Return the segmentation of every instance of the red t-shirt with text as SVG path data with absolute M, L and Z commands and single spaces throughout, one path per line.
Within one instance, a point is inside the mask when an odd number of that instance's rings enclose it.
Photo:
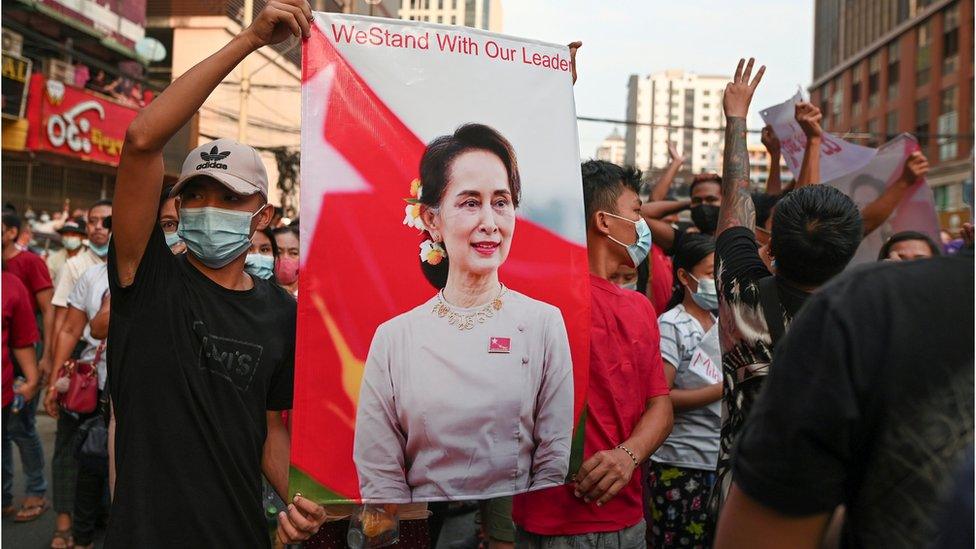
M 646 297 L 636 292 L 623 290 L 606 280 L 591 275 L 591 344 L 583 457 L 584 461 L 598 451 L 612 449 L 629 437 L 645 410 L 648 398 L 669 394 L 659 347 L 660 337 L 654 309 Z M 602 507 L 574 497 L 572 484 L 522 494 L 514 497 L 513 520 L 523 529 L 532 533 L 551 536 L 614 531 L 633 526 L 643 519 L 641 472 L 637 469 L 628 485 Z
M 17 276 L 5 270 L 2 274 L 0 294 L 2 294 L 2 406 L 7 407 L 13 400 L 13 390 L 14 365 L 11 357 L 13 349 L 33 346 L 39 339 L 38 332 L 31 304 L 33 300 L 24 285 Z

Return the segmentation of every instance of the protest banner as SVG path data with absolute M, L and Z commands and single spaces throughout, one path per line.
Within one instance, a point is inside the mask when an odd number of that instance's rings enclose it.
M 705 334 L 694 351 L 689 366 L 689 371 L 695 375 L 695 383 L 682 388 L 687 389 L 696 389 L 722 382 L 722 357 L 719 336 L 719 325 L 717 321 Z M 703 408 L 719 418 L 722 414 L 722 403 L 721 399 L 707 405 Z
M 901 175 L 905 161 L 910 154 L 920 149 L 915 138 L 909 134 L 901 134 L 877 149 L 853 144 L 824 131 L 820 152 L 820 183 L 828 184 L 844 192 L 862 209 L 882 194 Z M 923 178 L 906 195 L 887 222 L 867 236 L 862 242 L 850 265 L 876 261 L 882 245 L 892 235 L 903 230 L 915 230 L 926 234 L 939 242 L 939 224 L 935 210 L 933 193 Z M 770 125 L 780 141 L 783 157 L 795 177 L 799 175 L 807 140 L 795 117 L 795 104 L 803 99 L 799 92 L 787 101 L 761 111 L 762 119 Z
M 761 116 L 766 124 L 770 125 L 781 143 L 781 152 L 784 160 L 795 178 L 799 176 L 807 141 L 806 136 L 795 118 L 795 104 L 803 100 L 798 91 L 794 96 L 785 102 L 760 111 Z M 820 167 L 821 181 L 827 181 L 843 176 L 868 164 L 876 153 L 876 149 L 853 144 L 824 131 L 820 149 Z
M 562 484 L 582 457 L 582 416 L 589 352 L 589 285 L 571 65 L 568 48 L 468 28 L 316 12 L 312 35 L 303 48 L 303 86 L 301 258 L 290 489 L 322 503 L 388 503 L 491 498 Z M 504 289 L 488 306 L 461 310 L 438 293 L 438 275 L 461 276 L 496 269 Z M 489 204 L 477 189 L 494 189 Z M 519 200 L 509 194 L 518 182 L 522 186 Z
M 902 173 L 906 159 L 914 152 L 920 149 L 917 141 L 912 135 L 905 133 L 896 137 L 876 150 L 876 154 L 866 166 L 831 180 L 822 181 L 846 193 L 862 209 L 880 196 L 890 186 L 894 184 Z M 939 224 L 935 209 L 933 192 L 923 177 L 910 189 L 885 223 L 864 238 L 850 265 L 876 261 L 882 245 L 895 233 L 907 230 L 918 231 L 931 237 L 934 242 L 939 242 Z

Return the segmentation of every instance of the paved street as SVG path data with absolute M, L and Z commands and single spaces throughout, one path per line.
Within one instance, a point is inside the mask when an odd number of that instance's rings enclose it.
M 51 534 L 54 530 L 55 516 L 54 510 L 50 509 L 36 520 L 28 523 L 13 523 L 13 516 L 2 518 L 2 535 L 0 539 L 4 548 L 19 549 L 42 549 L 50 546 Z M 51 500 L 51 457 L 53 453 L 56 428 L 56 421 L 40 411 L 37 416 L 37 427 L 40 434 L 45 453 L 45 474 L 48 480 L 48 499 Z M 24 493 L 24 478 L 21 470 L 19 454 L 14 444 L 15 467 L 14 482 L 14 500 L 16 504 L 22 500 Z M 103 532 L 99 532 L 96 547 L 101 547 L 100 539 Z

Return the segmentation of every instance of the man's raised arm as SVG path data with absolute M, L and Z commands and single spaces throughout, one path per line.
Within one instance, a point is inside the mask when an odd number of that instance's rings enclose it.
M 306 0 L 271 0 L 251 25 L 218 51 L 182 75 L 140 113 L 128 128 L 119 164 L 114 202 L 113 231 L 120 282 L 124 286 L 131 284 L 156 221 L 159 197 L 163 179 L 163 148 L 172 136 L 193 116 L 216 87 L 247 55 L 261 47 L 282 41 L 290 36 L 305 37 L 309 36 L 312 13 Z
M 723 105 L 726 118 L 725 143 L 723 163 L 722 198 L 718 224 L 715 234 L 716 239 L 728 227 L 742 226 L 755 230 L 755 207 L 748 191 L 749 181 L 749 164 L 746 137 L 746 119 L 750 102 L 765 70 L 765 66 L 761 66 L 750 84 L 754 59 L 750 58 L 744 70 L 745 59 L 740 59 L 733 81 L 728 84 L 724 92 Z
M 807 185 L 820 183 L 820 154 L 823 132 L 821 124 L 822 116 L 820 109 L 808 102 L 800 102 L 795 105 L 795 118 L 803 131 L 807 140 L 800 172 L 795 182 L 794 190 Z

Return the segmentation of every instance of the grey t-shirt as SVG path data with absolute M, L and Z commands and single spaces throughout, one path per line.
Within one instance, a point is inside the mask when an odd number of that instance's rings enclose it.
M 661 337 L 660 347 L 663 360 L 676 367 L 673 389 L 695 389 L 705 387 L 721 381 L 720 355 L 718 349 L 717 329 L 718 323 L 714 324 L 707 337 L 700 323 L 679 304 L 658 318 Z M 721 425 L 721 402 L 717 401 L 709 405 L 698 409 L 674 413 L 674 422 L 671 434 L 652 457 L 655 462 L 697 469 L 715 470 L 717 464 Z

